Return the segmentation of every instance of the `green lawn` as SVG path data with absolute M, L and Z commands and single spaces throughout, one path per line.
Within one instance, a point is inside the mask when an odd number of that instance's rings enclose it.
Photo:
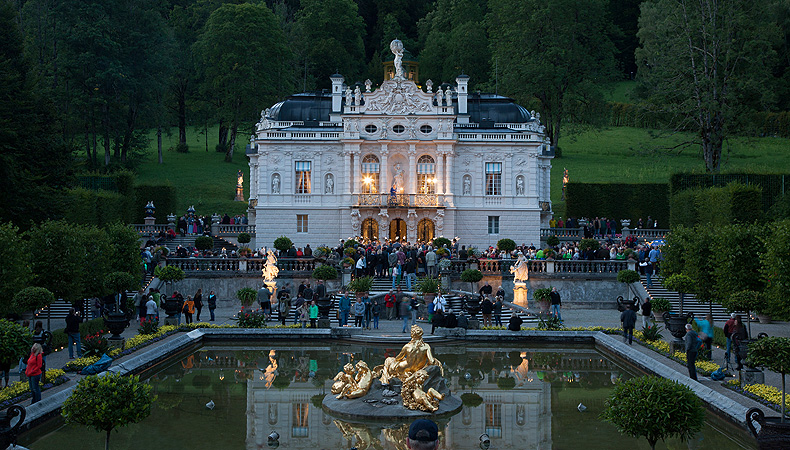
M 628 127 L 614 127 L 564 136 L 560 142 L 564 157 L 554 159 L 551 185 L 554 208 L 557 215 L 565 216 L 565 205 L 561 198 L 561 182 L 563 169 L 567 167 L 571 181 L 590 182 L 667 182 L 672 173 L 680 171 L 704 171 L 704 166 L 697 148 L 688 148 L 679 153 L 665 148 L 688 139 L 690 135 L 674 134 Z M 191 129 L 188 132 L 189 153 L 183 154 L 167 149 L 175 145 L 177 134 L 164 137 L 164 164 L 157 163 L 155 135 L 151 135 L 150 146 L 146 160 L 138 169 L 138 180 L 143 183 L 168 181 L 177 187 L 179 214 L 192 204 L 199 214 L 223 213 L 236 214 L 246 212 L 246 202 L 233 202 L 237 170 L 243 171 L 245 199 L 249 196 L 249 169 L 243 148 L 247 142 L 247 135 L 240 135 L 233 163 L 224 163 L 224 155 L 213 151 L 217 141 L 217 127 L 209 129 L 209 152 L 205 150 L 205 136 Z M 738 138 L 730 141 L 722 161 L 722 171 L 783 172 L 790 170 L 790 140 L 778 138 Z
M 248 160 L 244 153 L 244 148 L 248 142 L 248 135 L 240 134 L 237 139 L 236 151 L 232 163 L 224 163 L 224 153 L 217 153 L 214 149 L 218 141 L 218 127 L 209 128 L 208 137 L 208 153 L 206 150 L 205 135 L 190 128 L 187 133 L 187 141 L 190 147 L 189 153 L 179 153 L 168 149 L 175 146 L 178 136 L 175 128 L 169 136 L 163 136 L 163 164 L 158 164 L 155 132 L 150 134 L 150 144 L 146 159 L 137 170 L 139 183 L 155 183 L 168 182 L 176 187 L 178 199 L 178 214 L 183 214 L 190 205 L 194 205 L 197 214 L 227 213 L 231 215 L 245 213 L 247 202 L 234 202 L 237 171 L 242 170 L 244 177 L 244 191 L 245 201 L 249 196 L 249 169 Z

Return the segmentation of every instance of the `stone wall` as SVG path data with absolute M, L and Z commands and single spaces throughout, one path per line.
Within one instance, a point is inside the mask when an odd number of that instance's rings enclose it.
M 264 284 L 261 277 L 240 276 L 236 277 L 211 277 L 189 276 L 182 281 L 167 286 L 165 292 L 165 287 L 160 287 L 160 291 L 170 294 L 176 289 L 184 295 L 194 295 L 198 289 L 203 289 L 204 300 L 211 290 L 215 291 L 219 304 L 239 303 L 235 293 L 241 288 L 248 287 L 258 290 Z M 277 282 L 278 289 L 290 282 L 292 296 L 295 296 L 299 284 L 304 281 L 310 283 L 312 288 L 317 284 L 315 280 L 308 277 L 300 278 L 288 278 L 278 277 Z M 336 280 L 330 280 L 325 283 L 328 291 L 338 290 L 340 286 L 340 279 Z

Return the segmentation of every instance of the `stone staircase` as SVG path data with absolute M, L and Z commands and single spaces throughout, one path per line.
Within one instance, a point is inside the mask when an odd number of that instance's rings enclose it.
M 672 305 L 672 312 L 677 313 L 680 309 L 680 298 L 677 292 L 666 289 L 663 285 L 663 277 L 652 276 L 652 287 L 648 289 L 646 279 L 643 275 L 641 279 L 642 284 L 652 299 L 659 298 L 664 298 L 670 301 Z M 708 303 L 700 303 L 694 294 L 684 294 L 684 312 L 690 312 L 694 313 L 695 318 L 702 320 L 710 311 L 710 307 Z M 730 315 L 721 305 L 714 303 L 712 309 L 714 320 L 718 325 L 723 326 L 723 323 L 730 318 Z

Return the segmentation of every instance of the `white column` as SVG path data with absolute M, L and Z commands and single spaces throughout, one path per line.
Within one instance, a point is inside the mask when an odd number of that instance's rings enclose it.
M 540 175 L 537 163 L 537 154 L 533 153 L 529 153 L 528 156 L 527 184 L 528 189 L 527 192 L 528 197 L 531 204 L 529 206 L 533 207 L 537 206 L 538 186 Z
M 485 161 L 483 153 L 476 153 L 475 155 L 477 164 L 477 168 L 473 172 L 473 191 L 476 191 L 478 196 L 481 198 L 485 195 Z
M 503 197 L 509 197 L 515 195 L 515 190 L 513 186 L 515 180 L 512 175 L 512 153 L 506 153 L 502 161 L 503 167 L 503 181 L 503 192 L 502 190 Z M 511 204 L 512 204 L 512 198 L 510 199 L 505 200 Z
M 444 150 L 437 149 L 436 174 L 436 194 L 444 194 Z
M 361 179 L 361 159 L 360 152 L 357 146 L 353 153 L 353 159 L 354 177 L 352 181 L 353 185 L 353 189 L 352 190 L 355 195 L 361 193 L 361 185 L 360 187 Z
M 454 175 L 453 170 L 453 162 L 454 156 L 452 150 L 449 150 L 446 154 L 446 187 L 445 192 L 446 196 L 453 196 L 452 187 L 452 183 Z
M 416 181 L 417 177 L 416 162 L 416 144 L 410 142 L 408 153 L 409 161 L 408 174 L 408 194 L 413 194 L 417 193 Z
M 344 160 L 343 169 L 343 178 L 341 183 L 342 187 L 342 194 L 347 195 L 351 193 L 351 175 L 352 163 L 351 154 L 346 143 L 345 148 L 342 154 Z
M 379 192 L 383 194 L 389 194 L 390 185 L 388 175 L 388 143 L 381 143 L 381 147 L 380 151 L 381 157 L 380 173 L 379 186 Z

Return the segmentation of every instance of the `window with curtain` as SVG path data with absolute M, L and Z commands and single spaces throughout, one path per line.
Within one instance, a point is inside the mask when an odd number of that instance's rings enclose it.
M 435 194 L 436 190 L 435 165 L 434 159 L 428 155 L 423 155 L 418 159 L 417 168 L 417 185 L 418 193 L 423 194 Z
M 369 154 L 362 159 L 362 166 L 361 170 L 362 176 L 361 184 L 362 182 L 361 191 L 364 194 L 375 194 L 379 192 L 379 182 L 380 164 L 379 159 L 375 155 Z
M 491 196 L 498 196 L 502 195 L 501 181 L 502 173 L 502 163 L 497 163 L 494 162 L 485 164 L 485 177 L 486 195 Z
M 308 215 L 297 215 L 297 227 L 296 231 L 299 233 L 307 233 L 308 231 Z
M 295 161 L 296 187 L 295 194 L 311 194 L 311 161 Z

